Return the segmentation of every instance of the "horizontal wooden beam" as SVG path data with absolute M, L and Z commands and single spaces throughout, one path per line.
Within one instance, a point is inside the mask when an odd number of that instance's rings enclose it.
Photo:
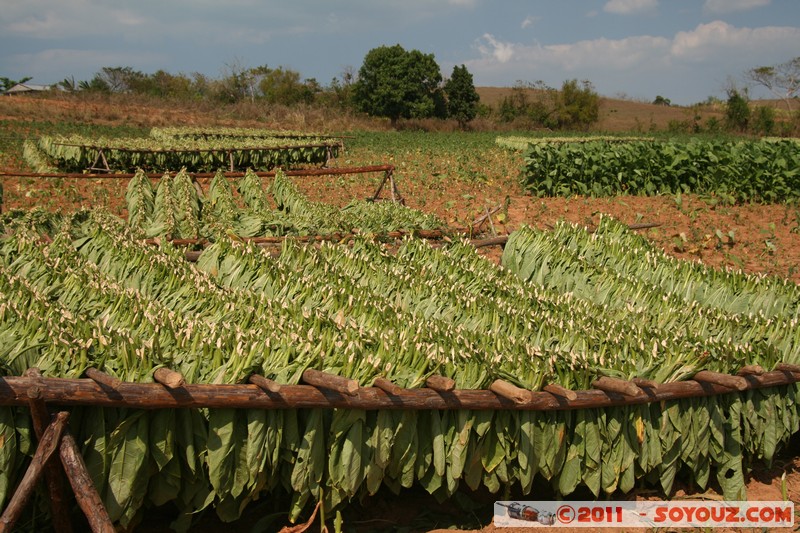
M 391 165 L 374 165 L 370 166 L 331 168 L 319 168 L 288 170 L 284 170 L 283 174 L 291 177 L 340 175 L 369 173 L 393 171 L 395 167 Z M 82 173 L 33 173 L 19 172 L 12 169 L 6 169 L 0 172 L 1 177 L 48 178 L 56 179 L 62 178 L 97 179 L 130 179 L 136 175 L 133 173 L 117 173 L 113 174 L 105 173 L 96 174 Z M 216 177 L 216 172 L 188 172 L 189 176 L 202 179 Z M 260 177 L 274 177 L 278 171 L 258 171 L 254 173 Z M 244 177 L 245 172 L 223 172 L 224 176 L 230 178 Z M 157 179 L 163 176 L 164 172 L 145 174 L 151 178 Z
M 352 395 L 309 385 L 282 385 L 277 393 L 267 393 L 254 384 L 221 385 L 189 384 L 177 389 L 169 389 L 158 383 L 123 383 L 115 390 L 108 389 L 90 379 L 2 377 L 0 381 L 0 405 L 27 405 L 29 388 L 38 387 L 42 400 L 55 405 L 87 405 L 151 409 L 191 407 L 196 408 L 249 408 L 264 409 L 337 408 L 421 410 L 469 409 L 478 410 L 512 409 L 517 410 L 558 410 L 596 408 L 733 393 L 730 387 L 708 382 L 702 383 L 692 380 L 660 384 L 635 397 L 599 390 L 575 390 L 575 399 L 557 397 L 545 391 L 531 392 L 527 402 L 518 403 L 500 396 L 489 390 L 473 390 L 457 389 L 443 394 L 430 388 L 398 389 L 390 393 L 378 387 L 361 387 Z M 778 370 L 746 378 L 748 389 L 788 385 L 800 381 L 800 375 Z

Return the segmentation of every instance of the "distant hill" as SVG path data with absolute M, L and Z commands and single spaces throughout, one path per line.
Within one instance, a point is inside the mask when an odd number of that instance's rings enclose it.
M 648 131 L 652 129 L 667 130 L 670 121 L 692 121 L 695 116 L 695 109 L 690 107 L 657 105 L 650 103 L 632 100 L 601 97 L 599 122 L 593 126 L 591 130 L 606 131 Z M 511 87 L 476 87 L 482 103 L 496 109 L 502 100 L 513 92 Z M 710 106 L 704 106 L 697 110 L 703 123 L 712 116 L 721 120 L 724 115 L 724 109 Z M 530 89 L 531 97 L 536 96 L 536 90 Z

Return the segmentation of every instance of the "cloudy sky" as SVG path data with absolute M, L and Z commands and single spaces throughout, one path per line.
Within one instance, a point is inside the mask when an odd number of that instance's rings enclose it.
M 434 54 L 446 77 L 455 65 L 466 64 L 477 85 L 512 86 L 519 80 L 559 86 L 566 79 L 590 80 L 601 94 L 649 100 L 660 94 L 679 104 L 692 104 L 713 95 L 722 97 L 729 77 L 741 82 L 743 72 L 752 67 L 775 64 L 800 56 L 800 0 L 330 0 L 136 0 L 4 0 L 0 14 L 0 76 L 16 79 L 33 75 L 33 83 L 50 84 L 71 76 L 78 80 L 89 79 L 104 66 L 129 66 L 149 74 L 160 69 L 176 74 L 197 72 L 219 78 L 228 66 L 286 66 L 326 84 L 349 67 L 357 70 L 370 48 L 396 44 Z

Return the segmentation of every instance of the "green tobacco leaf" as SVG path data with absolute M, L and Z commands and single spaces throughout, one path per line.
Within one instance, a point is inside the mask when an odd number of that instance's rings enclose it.
M 136 411 L 125 418 L 111 434 L 109 446 L 112 456 L 104 504 L 112 521 L 127 525 L 138 511 L 145 496 L 149 472 L 148 464 L 149 458 L 148 448 L 149 422 L 147 414 L 141 411 Z

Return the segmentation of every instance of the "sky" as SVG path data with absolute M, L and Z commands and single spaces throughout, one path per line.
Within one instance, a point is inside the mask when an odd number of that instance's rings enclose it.
M 129 67 L 149 74 L 161 70 L 176 74 L 201 73 L 217 79 L 234 68 L 286 66 L 325 85 L 348 69 L 357 71 L 369 49 L 395 44 L 433 54 L 446 78 L 456 65 L 467 65 L 476 86 L 505 86 L 540 81 L 558 88 L 566 79 L 589 80 L 600 95 L 650 101 L 659 95 L 683 106 L 706 100 L 710 96 L 722 98 L 731 82 L 743 89 L 748 68 L 785 62 L 800 55 L 800 0 L 289 0 L 0 0 L 0 76 L 15 79 L 32 76 L 31 83 L 48 84 L 72 77 L 77 81 L 90 79 L 103 67 Z M 753 98 L 765 93 L 753 90 Z

